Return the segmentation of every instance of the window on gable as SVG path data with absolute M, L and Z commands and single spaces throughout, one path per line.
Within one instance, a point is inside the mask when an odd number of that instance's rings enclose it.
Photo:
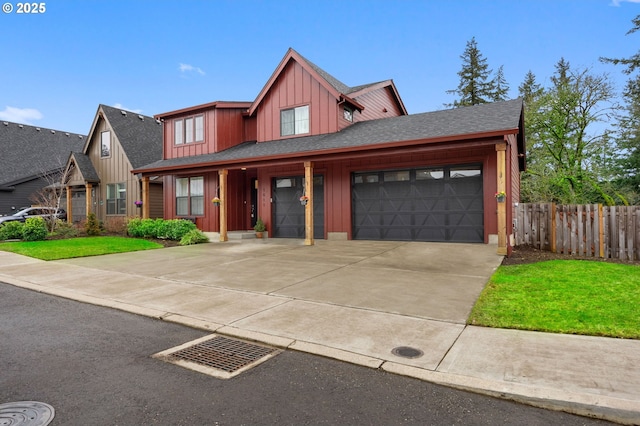
M 353 109 L 350 108 L 345 106 L 343 110 L 343 115 L 344 119 L 350 122 L 353 122 Z
M 126 188 L 125 183 L 117 183 L 115 184 L 107 184 L 106 209 L 106 215 L 122 215 L 126 214 Z
M 178 119 L 174 120 L 174 144 L 179 145 L 185 143 L 202 142 L 204 139 L 204 119 L 203 115 L 197 115 L 199 116 L 190 117 L 183 119 Z
M 204 215 L 204 184 L 203 177 L 192 177 L 188 178 L 176 178 L 176 214 L 179 216 L 200 216 Z
M 283 110 L 281 112 L 281 136 L 288 136 L 309 133 L 309 105 Z
M 109 131 L 105 131 L 101 133 L 101 145 L 100 152 L 101 152 L 100 156 L 104 158 L 105 157 L 109 157 L 111 153 L 111 132 Z

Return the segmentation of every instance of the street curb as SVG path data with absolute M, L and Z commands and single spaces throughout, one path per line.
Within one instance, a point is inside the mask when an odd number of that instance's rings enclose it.
M 80 302 L 114 309 L 207 331 L 213 332 L 278 347 L 325 357 L 373 369 L 380 369 L 387 372 L 462 390 L 527 404 L 533 406 L 629 425 L 640 425 L 640 410 L 635 401 L 601 395 L 580 393 L 515 383 L 495 381 L 474 377 L 428 370 L 359 354 L 314 343 L 227 326 L 174 313 L 143 307 L 87 295 L 74 291 L 61 288 L 49 287 L 0 274 L 0 281 L 15 286 L 34 291 Z
M 509 383 L 494 381 L 450 373 L 443 373 L 400 364 L 393 362 L 386 362 L 381 366 L 382 370 L 395 374 L 406 376 L 458 389 L 514 401 L 542 408 L 590 417 L 628 425 L 640 425 L 640 412 L 636 401 L 610 397 L 601 395 L 587 394 L 515 383 Z

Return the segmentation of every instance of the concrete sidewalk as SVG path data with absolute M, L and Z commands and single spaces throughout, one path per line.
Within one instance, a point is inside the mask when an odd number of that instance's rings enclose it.
M 465 244 L 341 241 L 317 241 L 315 246 L 305 246 L 298 240 L 271 239 L 264 241 L 216 243 L 52 262 L 45 262 L 0 251 L 0 281 L 80 301 L 110 307 L 300 351 L 321 355 L 446 385 L 627 424 L 640 424 L 640 341 L 553 334 L 465 326 L 465 321 L 475 300 L 502 257 L 495 255 L 495 246 Z M 425 353 L 419 358 L 402 358 L 391 351 L 400 345 L 418 349 Z

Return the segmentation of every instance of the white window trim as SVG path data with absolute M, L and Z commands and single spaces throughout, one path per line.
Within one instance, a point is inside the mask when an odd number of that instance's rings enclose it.
M 280 112 L 280 137 L 288 137 L 309 134 L 311 125 L 310 120 L 310 106 L 308 104 L 295 107 L 282 109 Z M 285 133 L 283 123 L 283 113 L 287 112 L 292 111 L 294 115 L 293 120 L 293 133 Z M 306 110 L 306 117 L 299 118 L 298 113 L 304 111 L 302 110 Z
M 183 145 L 195 143 L 202 143 L 205 139 L 205 134 L 204 113 L 196 115 L 174 119 L 174 145 Z

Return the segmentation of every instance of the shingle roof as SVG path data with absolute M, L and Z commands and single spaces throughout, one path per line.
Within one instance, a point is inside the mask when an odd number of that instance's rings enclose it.
M 0 121 L 0 186 L 38 176 L 48 172 L 52 172 L 64 167 L 72 151 L 81 151 L 86 140 L 86 136 L 55 130 L 48 129 L 5 121 Z
M 163 134 L 162 125 L 152 117 L 147 116 L 127 111 L 123 115 L 124 110 L 104 105 L 100 105 L 113 129 L 129 160 L 134 169 L 156 161 L 162 158 L 162 148 Z
M 351 92 L 351 88 L 337 79 L 327 72 L 303 56 L 296 52 L 301 58 L 305 60 L 310 67 L 315 71 L 340 93 L 347 94 Z
M 90 182 L 99 182 L 100 180 L 99 176 L 89 156 L 85 154 L 77 152 L 74 152 L 72 155 L 79 170 L 85 181 Z
M 294 50 L 308 65 L 331 85 L 337 91 L 342 94 L 347 95 L 358 91 L 368 87 L 373 86 L 387 80 L 350 87 L 339 80 L 314 63 L 310 61 L 305 57 L 298 52 Z
M 289 154 L 314 155 L 327 151 L 367 148 L 376 149 L 376 145 L 402 144 L 402 142 L 418 140 L 432 140 L 440 138 L 455 137 L 464 138 L 479 134 L 485 134 L 495 132 L 512 132 L 520 128 L 520 121 L 523 105 L 521 99 L 432 112 L 359 122 L 337 133 L 286 139 L 259 143 L 249 142 L 218 153 L 164 160 L 147 165 L 140 170 L 204 164 L 222 164 L 226 162 L 242 160 L 256 160 L 262 157 L 284 156 Z

